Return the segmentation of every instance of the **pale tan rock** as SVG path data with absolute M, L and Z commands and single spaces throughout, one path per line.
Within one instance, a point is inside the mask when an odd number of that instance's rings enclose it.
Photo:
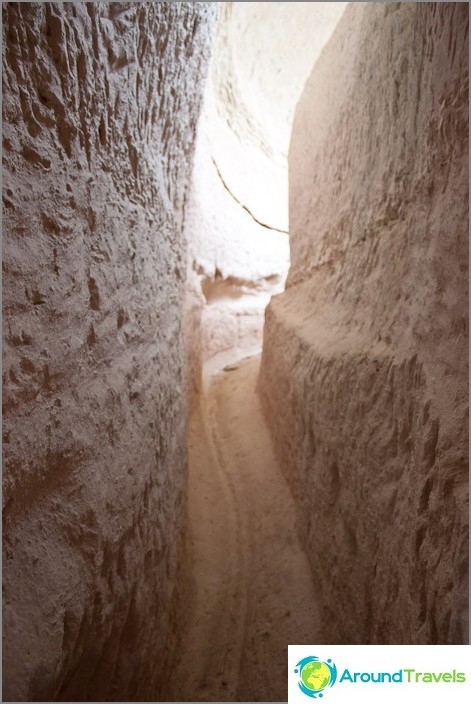
M 185 485 L 185 394 L 183 369 L 182 314 L 186 268 L 182 211 L 186 195 L 215 8 L 209 3 L 9 3 L 3 5 L 4 194 L 4 571 L 4 700 L 154 700 L 166 658 L 166 643 L 175 630 L 170 609 L 174 589 Z
M 294 108 L 312 67 L 345 8 L 346 3 L 228 2 L 221 5 L 197 138 L 191 191 L 186 208 L 185 229 L 188 245 L 188 295 L 185 319 L 187 335 L 188 384 L 192 400 L 199 389 L 202 364 L 213 367 L 261 350 L 265 308 L 271 296 L 283 290 L 289 266 L 287 153 Z M 206 291 L 213 283 L 218 292 L 217 302 Z
M 295 106 L 314 63 L 335 27 L 347 4 L 340 2 L 327 3 L 323 2 L 235 2 L 222 4 L 209 75 L 213 100 L 209 107 L 211 128 L 210 135 L 213 156 L 230 190 L 240 202 L 244 203 L 259 221 L 283 230 L 288 230 L 288 185 L 286 160 Z
M 300 527 L 323 604 L 325 643 L 466 643 L 468 636 L 467 613 L 467 460 L 468 418 L 467 389 L 468 78 L 467 5 L 459 3 L 350 3 L 314 69 L 297 108 L 289 153 L 291 265 L 286 292 L 273 298 L 267 312 L 260 388 L 281 464 L 297 499 Z

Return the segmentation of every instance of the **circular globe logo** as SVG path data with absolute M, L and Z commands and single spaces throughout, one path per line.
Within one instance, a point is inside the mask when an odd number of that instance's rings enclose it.
M 294 671 L 299 677 L 298 686 L 304 694 L 312 698 L 323 697 L 323 690 L 334 685 L 337 678 L 337 669 L 331 659 L 324 661 L 315 656 L 309 656 L 299 661 Z

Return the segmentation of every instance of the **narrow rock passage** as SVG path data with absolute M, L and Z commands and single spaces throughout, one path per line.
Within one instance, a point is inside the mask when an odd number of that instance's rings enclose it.
M 287 701 L 287 647 L 289 643 L 315 642 L 317 618 L 316 600 L 307 560 L 296 535 L 294 502 L 275 459 L 268 430 L 264 421 L 256 389 L 260 357 L 255 357 L 238 362 L 235 369 L 217 374 L 208 384 L 199 409 L 192 417 L 190 432 L 189 509 L 188 551 L 191 559 L 193 580 L 192 599 L 185 638 L 174 682 L 178 690 L 175 698 L 185 701 Z

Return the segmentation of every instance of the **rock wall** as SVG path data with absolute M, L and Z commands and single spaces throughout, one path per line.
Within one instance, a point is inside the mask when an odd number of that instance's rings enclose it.
M 197 136 L 192 183 L 186 211 L 185 230 L 188 244 L 187 311 L 186 320 L 190 397 L 195 401 L 200 387 L 203 367 L 222 366 L 249 353 L 260 352 L 262 346 L 264 311 L 271 295 L 283 290 L 289 264 L 289 244 L 287 235 L 259 225 L 225 188 L 213 160 L 210 136 L 213 123 L 208 114 L 207 101 L 202 112 Z M 206 96 L 208 102 L 211 85 L 208 80 Z M 213 54 L 212 62 L 217 62 L 217 55 Z
M 210 3 L 89 3 L 7 3 L 3 7 L 4 201 L 4 698 L 8 700 L 80 700 L 155 699 L 164 662 L 166 641 L 176 631 L 170 616 L 182 522 L 186 458 L 182 320 L 186 258 L 182 234 L 184 209 L 215 10 Z
M 278 453 L 299 507 L 299 528 L 306 544 L 325 617 L 325 643 L 466 643 L 468 638 L 467 386 L 468 138 L 468 6 L 464 3 L 351 3 L 314 68 L 297 108 L 289 154 L 291 267 L 285 293 L 273 298 L 267 312 L 260 389 Z
M 200 124 L 198 129 L 192 187 L 188 202 L 186 225 L 188 244 L 188 294 L 186 323 L 188 347 L 190 397 L 196 398 L 201 378 L 201 368 L 208 372 L 249 354 L 259 353 L 262 347 L 264 312 L 271 296 L 284 290 L 289 264 L 289 244 L 287 231 L 288 191 L 287 155 L 291 125 L 296 104 L 314 62 L 329 38 L 347 3 L 221 2 Z

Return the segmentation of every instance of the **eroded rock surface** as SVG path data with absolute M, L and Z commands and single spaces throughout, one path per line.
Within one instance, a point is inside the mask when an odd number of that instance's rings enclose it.
M 467 383 L 468 83 L 467 4 L 351 3 L 315 67 L 297 108 L 289 154 L 291 265 L 286 292 L 273 298 L 267 313 L 260 386 L 280 460 L 298 503 L 300 526 L 323 603 L 325 622 L 324 643 L 462 643 L 467 641 Z
M 186 261 L 182 232 L 183 212 L 215 8 L 207 3 L 10 3 L 3 6 L 4 192 L 4 671 L 4 698 L 10 700 L 155 699 L 167 640 L 175 630 L 170 616 L 181 527 L 185 477 L 185 390 L 183 380 L 182 311 Z

